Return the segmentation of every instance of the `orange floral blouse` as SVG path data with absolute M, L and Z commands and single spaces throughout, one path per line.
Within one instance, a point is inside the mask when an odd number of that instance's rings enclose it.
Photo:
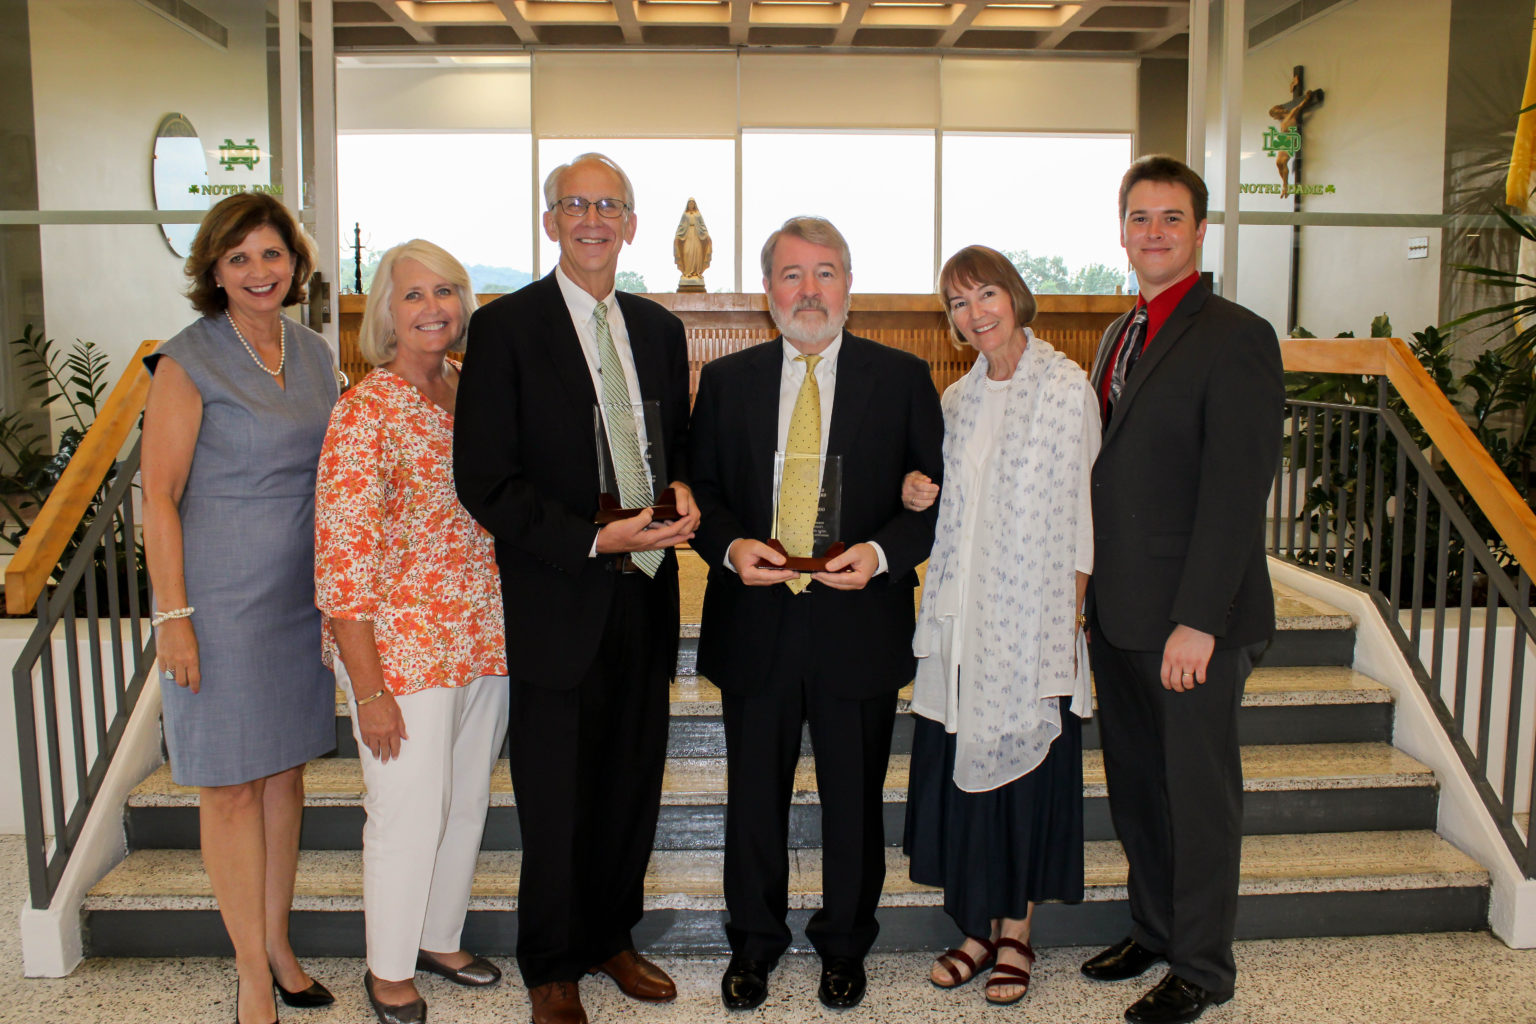
M 386 369 L 376 369 L 342 397 L 333 410 L 320 457 L 316 494 L 316 602 L 323 615 L 323 657 L 334 666 L 337 650 L 330 618 L 372 621 L 386 685 L 397 696 L 435 687 L 462 687 L 480 676 L 507 674 L 502 600 L 492 538 L 458 502 L 452 476 L 452 416 L 422 395 L 413 385 Z

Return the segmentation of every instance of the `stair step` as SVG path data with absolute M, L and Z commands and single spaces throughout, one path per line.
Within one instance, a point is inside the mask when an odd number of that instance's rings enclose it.
M 1433 771 L 1401 751 L 1382 743 L 1263 745 L 1243 748 L 1245 792 L 1309 789 L 1373 789 L 1415 785 L 1434 786 Z M 672 758 L 667 762 L 662 804 L 682 806 L 719 803 L 726 791 L 726 768 L 724 758 Z M 306 807 L 315 808 L 356 804 L 362 800 L 361 766 L 352 759 L 326 759 L 310 762 L 305 771 Z M 196 806 L 198 789 L 171 782 L 169 765 L 162 765 L 134 790 L 127 803 L 130 808 Z M 792 804 L 819 804 L 814 759 L 803 757 L 796 770 Z M 883 798 L 888 802 L 905 802 L 910 755 L 891 756 Z M 1101 751 L 1087 751 L 1084 755 L 1085 797 L 1092 798 L 1106 795 Z M 515 806 L 506 760 L 500 760 L 492 773 L 491 806 Z
M 1385 686 L 1349 668 L 1340 666 L 1259 666 L 1248 679 L 1239 718 L 1240 740 L 1246 744 L 1274 744 L 1297 740 L 1313 742 L 1389 741 L 1391 733 L 1392 695 Z M 725 753 L 719 689 L 702 676 L 680 673 L 671 686 L 671 720 L 669 724 L 669 755 L 686 757 L 723 757 Z M 356 758 L 357 750 L 345 697 L 337 691 L 337 757 Z M 911 695 L 910 685 L 898 692 L 898 716 L 893 737 L 893 753 L 910 753 L 912 724 L 906 712 Z M 1096 720 L 1085 723 L 1084 744 L 1091 749 L 1100 745 Z M 802 753 L 811 753 L 808 740 L 802 744 Z
M 1239 937 L 1472 929 L 1484 926 L 1489 876 L 1479 865 L 1428 830 L 1248 837 L 1244 842 L 1239 918 Z M 90 955 L 217 955 L 228 948 L 200 859 L 194 850 L 135 851 L 93 889 L 84 904 Z M 657 851 L 646 881 L 647 933 L 638 944 L 658 952 L 723 952 L 722 854 L 714 851 Z M 291 929 L 300 954 L 357 955 L 361 952 L 361 855 L 355 851 L 301 851 Z M 1104 943 L 1124 934 L 1126 864 L 1117 842 L 1089 842 L 1085 850 L 1086 895 L 1083 906 L 1042 905 L 1036 917 L 1036 942 L 1045 945 Z M 488 955 L 512 953 L 519 851 L 483 851 L 476 872 L 465 943 Z M 910 881 L 902 852 L 887 849 L 887 875 L 881 899 L 882 949 L 930 948 L 944 923 L 941 892 Z M 789 903 L 799 926 L 821 899 L 820 851 L 790 851 Z
M 1243 750 L 1245 778 L 1245 832 L 1252 835 L 1290 832 L 1433 827 L 1438 792 L 1432 771 L 1386 743 L 1252 745 Z M 667 764 L 657 836 L 657 849 L 719 849 L 723 842 L 726 771 L 723 758 L 671 758 Z M 357 760 L 334 758 L 312 762 L 306 769 L 305 847 L 316 849 L 357 849 L 363 820 L 361 771 Z M 138 786 L 128 800 L 127 825 L 131 848 L 196 848 L 198 840 L 197 789 L 174 784 L 165 765 Z M 814 758 L 806 757 L 798 765 L 792 800 L 790 835 L 793 848 L 814 848 L 820 845 L 820 817 Z M 491 804 L 483 847 L 489 850 L 521 848 L 512 787 L 504 760 L 493 770 Z M 1090 750 L 1084 754 L 1085 835 L 1091 840 L 1113 838 L 1100 751 Z M 901 844 L 910 755 L 892 755 L 885 785 L 887 844 Z

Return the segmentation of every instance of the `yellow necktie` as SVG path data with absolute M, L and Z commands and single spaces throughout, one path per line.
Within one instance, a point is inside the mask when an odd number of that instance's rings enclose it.
M 814 531 L 820 498 L 821 410 L 820 392 L 815 370 L 822 357 L 818 355 L 801 355 L 796 358 L 806 364 L 806 372 L 792 412 L 786 443 L 786 455 L 809 457 L 786 459 L 780 486 L 780 508 L 778 538 L 790 556 L 805 557 L 814 556 Z M 786 582 L 793 593 L 799 594 L 811 581 L 810 576 L 803 573 Z

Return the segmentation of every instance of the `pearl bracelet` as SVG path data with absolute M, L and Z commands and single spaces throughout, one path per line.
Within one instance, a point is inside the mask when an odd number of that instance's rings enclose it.
M 159 612 L 154 615 L 151 620 L 151 627 L 155 628 L 168 621 L 190 617 L 196 611 L 192 606 L 177 609 Z

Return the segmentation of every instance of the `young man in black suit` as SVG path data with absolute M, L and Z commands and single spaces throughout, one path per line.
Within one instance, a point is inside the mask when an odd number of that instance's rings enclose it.
M 898 689 L 913 679 L 914 568 L 930 554 L 937 508 L 911 513 L 900 504 L 901 479 L 911 469 L 933 476 L 941 470 L 942 415 L 928 366 L 922 359 L 844 332 L 851 278 L 846 240 L 828 221 L 802 216 L 791 220 L 769 238 L 761 253 L 764 285 L 781 338 L 711 362 L 702 373 L 692 426 L 690 467 L 702 520 L 694 546 L 709 566 L 698 670 L 722 689 L 728 768 L 725 881 L 731 961 L 722 979 L 722 1001 L 731 1009 L 751 1009 L 766 998 L 768 975 L 791 940 L 787 923 L 788 813 L 803 722 L 809 722 L 821 805 L 824 901 L 805 931 L 824 961 L 818 996 L 830 1008 L 857 1006 L 866 988 L 863 960 L 878 933 L 875 913 L 884 879 L 883 791 Z M 789 449 L 842 457 L 841 539 L 851 545 L 822 571 L 808 576 L 759 564 L 782 564 L 783 557 L 763 542 L 772 536 L 775 452 Z
M 545 232 L 560 245 L 559 266 L 548 277 L 481 307 L 473 316 L 455 420 L 455 478 L 461 502 L 495 538 L 509 645 L 511 769 L 523 842 L 516 956 L 531 999 L 535 1024 L 586 1024 L 576 982 L 585 973 L 606 973 L 632 998 L 662 1002 L 676 997 L 672 979 L 634 950 L 630 931 L 642 916 L 643 880 L 655 835 L 665 754 L 670 681 L 675 670 L 678 636 L 677 564 L 670 548 L 690 538 L 698 520 L 686 479 L 688 372 L 683 324 L 650 300 L 614 291 L 618 255 L 635 230 L 633 189 L 620 168 L 606 157 L 589 153 L 555 170 L 545 182 Z M 593 416 L 605 392 L 660 404 L 662 446 L 680 518 L 656 524 L 650 511 L 598 528 L 594 523 L 600 480 Z M 618 451 L 616 418 L 604 418 L 609 451 Z
M 1171 157 L 1145 157 L 1131 166 L 1120 188 L 1121 241 L 1137 274 L 1140 293 L 1135 309 L 1105 331 L 1091 377 L 1101 396 L 1106 436 L 1091 475 L 1096 569 L 1089 587 L 1090 642 L 1112 819 L 1129 861 L 1130 936 L 1087 961 L 1081 970 L 1093 980 L 1131 979 L 1162 960 L 1170 966 L 1165 978 L 1125 1012 L 1134 1024 L 1194 1021 L 1208 1006 L 1231 998 L 1236 980 L 1232 951 L 1241 850 L 1242 774 L 1236 721 L 1245 679 L 1274 629 L 1273 601 L 1264 550 L 1265 502 L 1279 457 L 1284 396 L 1280 353 L 1273 328 L 1255 314 L 1210 292 L 1199 280 L 1198 251 L 1206 230 L 1207 189 L 1197 174 Z

